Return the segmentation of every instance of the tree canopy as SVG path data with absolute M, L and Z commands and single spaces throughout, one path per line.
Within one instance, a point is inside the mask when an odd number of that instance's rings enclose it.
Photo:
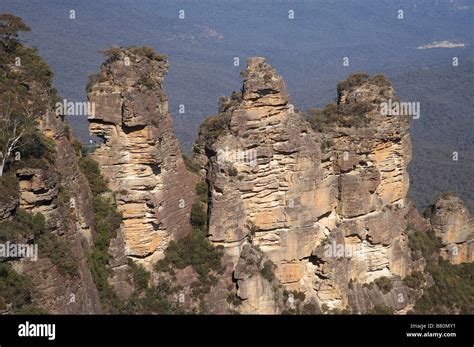
M 29 31 L 30 29 L 19 17 L 9 14 L 0 14 L 0 105 L 0 126 L 1 130 L 0 135 L 0 177 L 13 156 L 20 152 L 21 157 L 26 157 L 22 150 L 33 137 L 32 133 L 36 132 L 37 120 L 46 114 L 48 108 L 54 100 L 55 92 L 52 86 L 52 72 L 46 63 L 41 59 L 36 50 L 20 43 L 18 36 L 20 31 Z
M 23 21 L 20 17 L 14 15 L 9 13 L 0 14 L 0 40 L 3 47 L 7 52 L 14 47 L 18 42 L 18 36 L 20 31 L 26 32 L 31 30 Z

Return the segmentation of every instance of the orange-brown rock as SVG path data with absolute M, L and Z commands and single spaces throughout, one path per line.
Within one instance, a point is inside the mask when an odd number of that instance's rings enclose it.
M 115 193 L 118 209 L 123 213 L 123 224 L 121 230 L 123 237 L 127 256 L 135 258 L 149 268 L 152 263 L 163 256 L 163 252 L 171 240 L 190 232 L 191 228 L 189 223 L 190 211 L 194 198 L 196 177 L 187 170 L 184 164 L 180 147 L 173 133 L 171 116 L 168 107 L 168 99 L 163 89 L 163 78 L 169 66 L 166 58 L 145 47 L 139 48 L 134 47 L 127 49 L 117 49 L 107 61 L 103 64 L 99 73 L 92 81 L 88 92 L 89 100 L 95 104 L 96 114 L 89 117 L 91 133 L 100 137 L 104 141 L 96 149 L 92 156 L 99 164 L 102 175 L 108 180 L 109 188 Z
M 209 238 L 215 245 L 223 245 L 227 254 L 237 264 L 241 263 L 242 250 L 249 245 L 259 248 L 276 266 L 275 275 L 286 289 L 304 292 L 308 300 L 314 300 L 331 308 L 343 309 L 350 305 L 348 284 L 351 279 L 363 285 L 383 276 L 401 278 L 409 272 L 410 261 L 406 235 L 407 193 L 409 181 L 406 169 L 411 157 L 411 147 L 408 131 L 408 118 L 381 116 L 379 104 L 391 98 L 395 99 L 393 89 L 387 81 L 367 76 L 341 84 L 339 88 L 338 112 L 344 112 L 345 122 L 362 123 L 356 125 L 327 120 L 323 131 L 314 130 L 302 114 L 294 112 L 282 79 L 262 57 L 249 59 L 241 93 L 236 93 L 221 102 L 220 114 L 205 121 L 194 149 L 195 157 L 207 174 L 211 196 L 209 216 Z M 240 312 L 279 312 L 280 308 L 264 298 L 271 293 L 269 285 L 254 276 L 237 285 L 245 299 Z M 342 249 L 342 256 L 325 246 L 332 244 Z M 365 312 L 374 303 L 355 308 Z M 253 292 L 260 290 L 262 297 Z M 398 303 L 393 307 L 400 310 Z
M 440 238 L 442 243 L 441 256 L 454 264 L 474 261 L 474 219 L 470 214 L 463 201 L 458 197 L 449 193 L 443 193 L 431 209 L 432 214 L 430 219 L 432 228 L 437 236 Z

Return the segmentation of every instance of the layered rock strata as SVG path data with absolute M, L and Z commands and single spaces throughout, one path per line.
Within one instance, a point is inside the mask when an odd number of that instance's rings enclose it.
M 209 206 L 209 239 L 216 245 L 222 245 L 235 264 L 239 263 L 244 248 L 249 244 L 258 249 L 275 264 L 275 275 L 285 289 L 304 292 L 308 300 L 313 299 L 331 309 L 344 309 L 350 307 L 349 296 L 356 302 L 360 302 L 357 291 L 352 291 L 348 284 L 353 281 L 361 285 L 382 277 L 400 279 L 407 274 L 410 259 L 407 246 L 406 227 L 408 176 L 406 168 L 411 156 L 407 117 L 382 117 L 378 107 L 380 103 L 394 97 L 392 88 L 387 81 L 366 77 L 340 85 L 337 107 L 343 109 L 350 118 L 363 117 L 367 124 L 352 126 L 333 124 L 322 132 L 315 131 L 300 113 L 294 112 L 282 79 L 263 58 L 249 58 L 242 91 L 221 102 L 220 114 L 206 121 L 194 149 L 196 159 L 206 171 L 211 195 Z M 280 312 L 282 308 L 246 294 L 241 297 L 244 301 L 241 312 Z M 245 285 L 245 293 L 251 293 L 258 289 Z M 370 302 L 363 305 L 363 312 L 376 304 Z M 238 290 L 243 291 L 242 283 L 237 282 Z M 367 109 L 367 104 L 376 106 Z M 254 281 L 257 286 L 261 281 Z
M 190 211 L 195 194 L 196 177 L 188 172 L 184 164 L 179 144 L 173 133 L 171 116 L 168 107 L 168 99 L 163 89 L 163 79 L 168 67 L 166 58 L 146 48 L 117 49 L 110 53 L 110 58 L 103 64 L 99 73 L 91 81 L 88 92 L 89 101 L 95 104 L 95 114 L 89 117 L 90 132 L 103 140 L 92 155 L 99 164 L 102 175 L 107 179 L 109 187 L 115 194 L 119 211 L 123 213 L 123 224 L 121 231 L 125 247 L 125 254 L 149 268 L 156 260 L 161 258 L 170 240 L 183 236 L 192 230 L 189 221 Z
M 72 139 L 65 133 L 65 121 L 49 108 L 45 115 L 40 118 L 39 130 L 54 143 L 54 161 L 45 166 L 27 167 L 15 171 L 19 181 L 19 207 L 34 214 L 41 213 L 45 218 L 47 232 L 55 234 L 64 249 L 54 249 L 53 252 L 65 253 L 72 258 L 65 261 L 72 261 L 77 269 L 74 275 L 61 273 L 55 264 L 39 249 L 38 261 L 32 261 L 25 258 L 12 263 L 13 268 L 18 272 L 30 278 L 35 289 L 32 302 L 53 314 L 70 314 L 101 313 L 101 307 L 98 292 L 92 278 L 89 266 L 86 260 L 86 252 L 90 251 L 93 241 L 93 213 L 91 203 L 92 199 L 88 183 L 86 179 L 79 170 L 76 152 L 72 145 Z M 61 201 L 66 193 L 70 198 L 66 201 Z

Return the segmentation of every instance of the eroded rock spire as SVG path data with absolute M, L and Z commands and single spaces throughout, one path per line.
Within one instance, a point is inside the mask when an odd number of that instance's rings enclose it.
M 163 89 L 163 78 L 169 66 L 166 57 L 147 47 L 132 47 L 127 49 L 112 49 L 107 52 L 109 59 L 103 64 L 99 73 L 92 77 L 88 89 L 89 100 L 96 104 L 96 115 L 89 119 L 91 133 L 102 138 L 104 142 L 98 146 L 92 156 L 99 164 L 102 175 L 108 180 L 109 187 L 117 197 L 118 209 L 123 213 L 123 225 L 122 230 L 126 254 L 149 266 L 162 256 L 170 240 L 177 238 L 191 231 L 189 220 L 190 211 L 194 197 L 196 177 L 187 171 L 183 162 L 181 150 L 172 129 L 172 120 L 168 107 L 168 99 Z

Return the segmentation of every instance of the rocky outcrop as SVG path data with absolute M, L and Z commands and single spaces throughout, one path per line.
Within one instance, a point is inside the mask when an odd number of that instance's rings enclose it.
M 371 78 L 363 74 L 352 76 L 338 85 L 338 101 L 335 114 L 329 115 L 338 121 L 328 120 L 328 125 L 323 125 L 323 135 L 332 145 L 329 150 L 337 182 L 336 226 L 327 228 L 328 237 L 324 247 L 319 247 L 314 253 L 316 266 L 315 270 L 317 278 L 314 287 L 317 292 L 317 296 L 331 308 L 347 307 L 347 286 L 349 282 L 367 284 L 382 276 L 392 278 L 406 276 L 409 272 L 411 259 L 409 255 L 406 217 L 409 212 L 407 194 L 409 183 L 407 166 L 411 158 L 411 146 L 408 130 L 408 116 L 382 116 L 380 111 L 381 103 L 396 99 L 393 90 L 389 83 L 380 77 Z M 396 303 L 393 308 L 400 309 L 400 303 Z M 405 295 L 403 305 L 409 303 Z M 360 307 L 352 307 L 357 313 Z M 341 254 L 337 249 L 346 251 Z M 361 301 L 362 297 L 354 300 Z
M 56 172 L 47 172 L 46 170 L 39 168 L 25 168 L 17 170 L 16 174 L 19 180 L 20 196 L 20 206 L 25 209 L 35 213 L 39 212 L 46 216 L 51 215 L 58 207 L 54 200 L 57 196 L 59 191 L 59 174 Z
M 59 241 L 61 246 L 68 249 L 56 249 L 52 251 L 68 255 L 77 269 L 74 274 L 68 274 L 60 271 L 47 255 L 43 254 L 40 248 L 38 261 L 34 262 L 25 258 L 12 263 L 13 269 L 30 279 L 35 289 L 32 302 L 53 314 L 70 314 L 101 313 L 101 306 L 98 293 L 92 278 L 85 254 L 89 250 L 93 240 L 92 230 L 93 216 L 90 191 L 87 181 L 80 171 L 77 164 L 78 158 L 69 138 L 65 132 L 65 123 L 61 117 L 48 110 L 47 114 L 40 119 L 39 130 L 48 137 L 55 147 L 53 160 L 49 163 L 31 167 L 25 167 L 17 170 L 16 174 L 19 181 L 19 207 L 34 214 L 41 213 L 45 218 L 48 233 L 53 233 Z
M 432 228 L 436 236 L 440 238 L 442 243 L 441 256 L 454 264 L 474 261 L 474 221 L 463 201 L 458 197 L 449 193 L 443 193 L 432 207 L 430 220 Z
M 307 300 L 313 300 L 332 309 L 360 308 L 356 303 L 368 300 L 362 291 L 352 291 L 350 301 L 348 283 L 367 284 L 380 277 L 401 278 L 408 274 L 410 260 L 407 242 L 406 228 L 408 177 L 406 169 L 411 156 L 407 117 L 382 116 L 379 107 L 380 103 L 395 97 L 391 85 L 379 77 L 358 76 L 340 84 L 338 90 L 339 96 L 335 114 L 321 119 L 322 123 L 312 128 L 302 114 L 295 113 L 285 89 L 284 81 L 263 58 L 250 58 L 245 72 L 242 92 L 221 101 L 220 114 L 207 119 L 201 127 L 200 136 L 194 148 L 195 158 L 206 171 L 210 189 L 209 218 L 209 239 L 216 245 L 223 245 L 227 255 L 233 259 L 236 274 L 243 257 L 243 250 L 250 245 L 257 247 L 275 264 L 275 275 L 285 289 L 305 293 Z M 255 292 L 270 293 L 270 285 L 256 278 L 251 283 L 237 282 L 238 291 L 246 298 L 239 311 L 277 313 L 277 308 Z M 365 311 L 376 304 L 363 304 L 361 311 Z M 392 305 L 395 310 L 408 303 L 406 302 Z
M 240 256 L 234 271 L 234 278 L 237 283 L 237 295 L 243 302 L 240 310 L 245 313 L 264 314 L 280 313 L 283 307 L 281 290 L 274 279 L 273 270 L 273 264 L 266 259 L 262 252 L 247 244 L 243 248 Z
M 186 170 L 179 145 L 173 133 L 171 116 L 168 107 L 168 100 L 163 88 L 163 77 L 169 67 L 166 58 L 145 47 L 141 48 L 117 49 L 109 50 L 109 59 L 102 65 L 101 70 L 91 81 L 88 91 L 89 101 L 95 104 L 95 114 L 89 117 L 90 132 L 103 140 L 92 155 L 99 164 L 102 175 L 108 180 L 109 188 L 114 192 L 119 210 L 123 215 L 122 232 L 126 254 L 150 269 L 152 263 L 161 258 L 170 240 L 178 238 L 190 232 L 189 217 L 195 194 L 196 177 Z
M 0 220 L 4 220 L 12 217 L 13 214 L 19 203 L 19 198 L 16 193 L 13 195 L 7 195 L 0 197 Z

